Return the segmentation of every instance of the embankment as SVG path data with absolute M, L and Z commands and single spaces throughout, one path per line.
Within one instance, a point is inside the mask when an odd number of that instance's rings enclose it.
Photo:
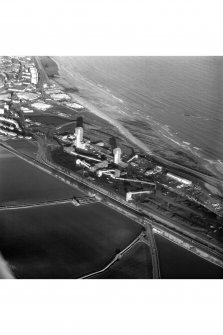
M 200 244 L 198 249 L 205 251 L 208 256 L 208 260 L 213 262 L 215 264 L 223 267 L 222 256 L 223 251 L 221 247 L 216 246 L 216 245 L 201 238 L 192 232 L 183 228 L 184 227 L 177 226 L 173 223 L 152 213 L 141 209 L 135 204 L 129 204 L 117 195 L 110 192 L 73 173 L 65 168 L 58 165 L 47 160 L 45 164 L 35 160 L 21 153 L 19 153 L 5 143 L 0 143 L 1 146 L 34 166 L 39 168 L 47 173 L 79 190 L 80 191 L 85 193 L 89 196 L 93 195 L 100 201 L 114 210 L 128 217 L 143 226 L 144 226 L 148 223 L 161 231 L 166 231 L 172 236 L 172 240 L 176 234 L 178 238 L 174 240 L 177 245 L 179 238 L 181 241 L 179 246 L 184 247 L 184 241 L 193 247 L 190 251 L 191 251 L 197 254 L 201 257 L 201 252 L 197 253 L 197 249 L 196 244 Z M 194 240 L 194 245 L 191 245 L 191 240 Z M 183 236 L 183 239 L 180 237 Z

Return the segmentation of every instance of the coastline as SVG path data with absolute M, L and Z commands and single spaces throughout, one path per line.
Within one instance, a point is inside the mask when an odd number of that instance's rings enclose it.
M 205 180 L 201 178 L 203 169 L 197 171 L 197 175 L 181 166 L 173 163 L 168 165 L 168 153 L 164 155 L 154 152 L 143 156 L 143 149 L 135 143 L 142 128 L 138 127 L 138 132 L 132 132 L 130 128 L 120 130 L 119 125 L 123 121 L 118 118 L 116 123 L 112 110 L 101 108 L 93 98 L 74 79 L 76 74 L 68 69 L 65 61 L 60 63 L 71 75 L 71 79 L 54 64 L 47 65 L 52 73 L 49 77 L 43 66 L 39 66 L 40 57 L 34 57 L 39 80 L 35 93 L 41 92 L 42 102 L 52 101 L 53 107 L 49 114 L 41 112 L 30 117 L 30 121 L 34 122 L 36 116 L 40 126 L 29 129 L 30 136 L 24 137 L 30 144 L 35 143 L 35 153 L 31 146 L 23 146 L 19 137 L 14 141 L 9 139 L 0 145 L 15 156 L 15 163 L 18 158 L 31 165 L 32 170 L 36 167 L 48 174 L 49 180 L 43 176 L 31 178 L 32 174 L 26 173 L 26 166 L 16 162 L 17 169 L 13 169 L 13 161 L 3 162 L 4 173 L 11 175 L 12 182 L 5 187 L 12 193 L 7 199 L 13 199 L 16 206 L 11 207 L 9 202 L 2 206 L 3 236 L 3 257 L 9 257 L 13 270 L 18 278 L 34 277 L 56 277 L 56 272 L 48 272 L 45 261 L 49 259 L 49 266 L 54 265 L 54 259 L 58 264 L 58 257 L 62 255 L 60 264 L 64 278 L 69 275 L 62 269 L 75 267 L 75 259 L 80 267 L 84 266 L 90 250 L 90 265 L 95 264 L 96 255 L 105 257 L 103 246 L 111 248 L 111 252 L 115 251 L 118 260 L 123 250 L 120 245 L 112 246 L 112 235 L 116 244 L 119 237 L 121 243 L 131 232 L 131 220 L 137 231 L 143 230 L 141 241 L 149 246 L 148 255 L 152 259 L 151 268 L 153 272 L 153 278 L 171 277 L 171 273 L 162 266 L 173 267 L 173 277 L 185 272 L 185 276 L 200 276 L 204 277 L 222 276 L 223 261 L 222 236 L 222 224 L 223 210 L 222 203 L 219 213 L 207 213 L 203 216 L 204 208 L 190 207 L 191 201 L 209 207 L 209 200 L 202 202 L 189 193 L 189 203 L 184 201 L 186 193 L 171 186 L 166 179 L 157 179 L 156 199 L 149 199 L 147 204 L 126 201 L 126 191 L 135 191 L 134 187 L 127 189 L 123 187 L 126 179 L 116 189 L 114 184 L 92 177 L 79 167 L 76 159 L 66 153 L 65 147 L 66 143 L 59 140 L 66 134 L 74 135 L 74 128 L 79 127 L 79 119 L 81 119 L 80 127 L 84 130 L 84 141 L 89 141 L 87 152 L 98 150 L 95 157 L 102 158 L 104 152 L 108 163 L 106 167 L 113 168 L 113 163 L 117 163 L 112 155 L 112 148 L 121 147 L 124 162 L 139 152 L 139 161 L 137 165 L 140 169 L 140 173 L 133 171 L 134 177 L 142 179 L 141 183 L 145 183 L 143 175 L 148 166 L 156 167 L 162 160 L 164 173 L 171 172 L 189 179 L 196 186 Z M 41 190 L 41 202 L 46 196 L 47 192 L 43 188 L 52 191 L 52 196 L 58 195 L 66 185 L 70 185 L 72 189 L 65 189 L 65 197 L 60 196 L 59 203 L 54 201 L 55 207 L 44 207 L 47 202 L 20 203 L 20 197 L 26 199 L 27 185 L 32 187 L 28 197 L 35 198 L 39 185 Z M 67 205 L 67 200 L 75 205 L 87 203 L 78 200 L 75 189 L 83 194 L 83 200 L 89 196 L 99 203 L 86 207 L 73 208 L 71 204 Z M 21 234 L 25 244 L 30 251 L 30 257 L 27 261 L 20 252 L 20 246 L 17 242 Z M 75 100 L 86 107 L 79 110 L 72 105 L 66 107 L 65 98 L 69 101 Z M 109 151 L 104 151 L 94 146 L 98 137 Z M 58 189 L 51 186 L 51 176 L 61 181 Z M 71 151 L 79 149 L 76 135 L 76 143 L 69 143 Z M 166 256 L 173 248 L 174 252 L 168 260 L 163 260 L 162 252 Z M 18 222 L 22 223 L 24 229 L 18 229 L 18 237 L 13 223 L 18 226 Z M 57 92 L 63 97 L 53 100 L 52 92 Z M 27 184 L 27 178 L 35 181 L 36 185 Z M 37 229 L 30 228 L 29 222 L 34 223 Z M 151 145 L 140 137 L 141 142 L 145 145 Z M 162 185 L 170 189 L 170 194 L 163 189 Z M 131 171 L 126 170 L 127 177 L 131 178 Z M 28 128 L 24 125 L 22 129 L 25 135 Z M 63 121 L 58 121 L 59 115 L 64 115 Z M 12 231 L 12 243 L 7 245 Z M 41 261 L 44 261 L 44 267 L 38 268 Z M 110 138 L 117 139 L 116 143 L 111 143 Z M 133 138 L 133 142 L 129 139 L 128 132 Z M 134 257 L 131 257 L 131 264 L 134 264 Z M 122 218 L 126 224 L 122 228 Z M 20 101 L 22 111 L 24 102 Z M 3 179 L 3 188 L 7 179 Z M 34 157 L 28 153 L 30 149 Z M 99 249 L 95 241 L 99 241 Z M 57 74 L 51 69 L 56 68 Z M 200 217 L 193 217 L 198 213 Z M 69 256 L 63 259 L 64 254 Z M 76 82 L 79 89 L 75 88 Z M 76 152 L 81 156 L 81 151 Z M 84 213 L 83 219 L 80 212 Z M 179 261 L 179 267 L 175 264 Z M 64 124 L 65 128 L 60 130 Z M 36 209 L 31 207 L 41 207 Z
M 76 102 L 80 103 L 83 107 L 87 108 L 90 112 L 105 120 L 109 123 L 117 128 L 121 134 L 138 147 L 146 153 L 146 154 L 153 155 L 152 151 L 141 141 L 131 134 L 131 132 L 124 127 L 119 121 L 115 120 L 102 112 L 100 109 L 95 106 L 90 102 L 80 96 L 79 94 L 75 93 L 70 93 L 69 91 L 68 95 L 72 97 Z M 57 64 L 59 76 L 62 75 L 63 71 L 67 72 L 65 68 L 62 68 L 60 64 L 52 57 L 51 57 L 56 64 Z M 58 81 L 58 80 L 53 79 L 56 83 L 64 89 L 63 85 L 61 85 Z M 68 75 L 70 75 L 69 72 Z
M 188 172 L 193 174 L 197 177 L 200 177 L 202 181 L 205 188 L 206 188 L 214 194 L 219 196 L 223 196 L 223 183 L 220 178 L 221 178 L 221 174 L 207 165 L 201 157 L 196 157 L 197 165 L 203 166 L 207 172 L 205 173 L 199 171 L 199 169 L 194 169 L 193 167 L 182 165 L 156 154 L 142 141 L 134 136 L 128 129 L 121 124 L 121 119 L 120 121 L 111 117 L 107 115 L 97 107 L 85 98 L 81 97 L 79 93 L 68 92 L 67 94 L 75 101 L 81 104 L 82 106 L 87 108 L 89 112 L 98 116 L 117 128 L 120 133 L 130 142 L 135 145 L 146 154 L 151 156 L 156 159 L 158 163 L 164 164 L 168 166 L 176 169 L 180 169 L 180 171 Z M 65 84 L 66 80 L 67 79 L 63 79 L 63 73 L 66 73 L 66 76 L 71 77 L 73 82 L 72 76 L 52 55 L 50 58 L 53 63 L 57 65 L 57 70 L 55 74 L 51 79 L 53 81 L 62 89 L 66 89 L 67 88 Z M 210 171 L 211 175 L 207 173 Z M 210 184 L 211 187 L 207 186 Z M 63 83 L 60 82 L 63 81 Z

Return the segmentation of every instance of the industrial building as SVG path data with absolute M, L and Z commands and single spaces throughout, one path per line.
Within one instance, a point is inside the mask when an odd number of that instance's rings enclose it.
M 83 144 L 83 128 L 81 127 L 76 127 L 75 130 L 75 144 L 76 148 L 81 149 L 84 147 Z
M 179 177 L 173 174 L 168 172 L 167 175 L 166 173 L 167 178 L 171 179 L 185 185 L 190 186 L 192 185 L 192 181 L 188 180 L 184 178 Z
M 149 202 L 155 194 L 159 202 L 160 189 L 164 188 L 181 195 L 190 200 L 209 209 L 214 213 L 223 211 L 217 200 L 208 199 L 208 196 L 202 198 L 202 190 L 195 187 L 191 180 L 175 175 L 174 169 L 167 171 L 165 167 L 158 165 L 159 163 L 143 155 L 138 152 L 134 152 L 135 148 L 129 150 L 122 140 L 118 141 L 118 145 L 107 142 L 103 136 L 99 137 L 95 136 L 92 141 L 84 137 L 84 128 L 77 126 L 74 132 L 60 134 L 57 131 L 53 136 L 62 147 L 63 151 L 67 154 L 71 155 L 72 169 L 78 172 L 82 171 L 89 180 L 95 181 L 106 187 L 106 183 L 110 183 L 109 189 L 113 188 L 128 202 L 133 201 L 144 202 L 146 198 Z M 12 106 L 7 103 L 1 105 L 0 112 L 0 134 L 6 136 L 13 138 L 17 137 L 22 138 L 24 129 L 20 112 L 29 113 L 40 111 L 44 111 L 53 106 L 66 106 L 80 111 L 85 110 L 83 106 L 72 101 L 69 95 L 56 85 L 48 82 L 43 83 L 41 90 L 37 88 L 39 78 L 37 68 L 31 58 L 18 57 L 15 62 L 10 58 L 5 59 L 7 66 L 6 74 L 4 72 L 4 81 L 7 86 L 8 92 L 12 92 L 11 101 Z M 32 125 L 43 127 L 43 124 L 36 122 L 32 122 Z M 54 113 L 58 116 L 67 116 L 61 112 Z M 51 114 L 53 108 L 48 112 Z M 31 130 L 30 120 L 29 125 Z
M 119 165 L 121 161 L 121 150 L 120 148 L 116 148 L 113 150 L 114 158 L 114 164 Z

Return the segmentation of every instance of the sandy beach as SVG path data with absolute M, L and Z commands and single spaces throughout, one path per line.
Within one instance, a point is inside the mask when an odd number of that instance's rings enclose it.
M 73 101 L 76 102 L 80 103 L 83 107 L 87 108 L 90 112 L 105 120 L 117 128 L 122 135 L 127 138 L 130 142 L 134 144 L 147 154 L 153 155 L 151 154 L 153 154 L 151 150 L 145 144 L 130 133 L 121 123 L 116 120 L 115 120 L 104 113 L 95 106 L 90 102 L 83 98 L 79 95 L 75 93 L 69 93 L 68 95 L 72 97 Z M 54 60 L 58 67 L 60 75 L 63 76 L 63 74 L 66 74 L 66 77 L 70 78 L 73 82 L 73 78 L 72 73 L 68 72 L 65 68 L 58 63 L 57 60 L 52 57 L 53 61 Z M 58 85 L 58 81 L 56 81 L 57 83 Z
M 144 143 L 139 139 L 134 136 L 130 131 L 117 120 L 117 118 L 113 118 L 106 114 L 92 103 L 85 98 L 81 97 L 79 93 L 70 93 L 66 93 L 71 97 L 73 102 L 80 103 L 83 107 L 87 108 L 90 112 L 105 120 L 109 123 L 117 128 L 121 135 L 123 135 L 128 141 L 136 146 L 146 154 L 152 156 L 160 163 L 172 168 L 180 171 L 184 173 L 189 173 L 189 174 L 199 178 L 205 182 L 205 186 L 210 190 L 208 186 L 209 184 L 212 185 L 211 189 L 212 193 L 214 193 L 218 195 L 223 194 L 223 184 L 221 180 L 217 177 L 209 175 L 194 169 L 171 161 L 163 157 L 158 156 Z M 75 87 L 75 80 L 74 76 L 71 72 L 66 69 L 66 67 L 60 64 L 55 57 L 50 57 L 57 65 L 59 75 L 52 79 L 59 86 L 63 89 L 70 88 L 71 85 Z M 207 169 L 211 172 L 211 169 Z

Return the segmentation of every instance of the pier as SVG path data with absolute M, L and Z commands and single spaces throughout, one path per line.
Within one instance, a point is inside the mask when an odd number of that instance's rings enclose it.
M 99 200 L 93 197 L 85 196 L 83 197 L 75 197 L 67 199 L 52 200 L 48 201 L 44 201 L 32 203 L 15 204 L 0 206 L 0 211 L 7 210 L 13 210 L 29 208 L 45 206 L 58 205 L 65 204 L 69 203 L 75 206 L 87 205 L 88 204 L 94 203 L 99 201 Z

